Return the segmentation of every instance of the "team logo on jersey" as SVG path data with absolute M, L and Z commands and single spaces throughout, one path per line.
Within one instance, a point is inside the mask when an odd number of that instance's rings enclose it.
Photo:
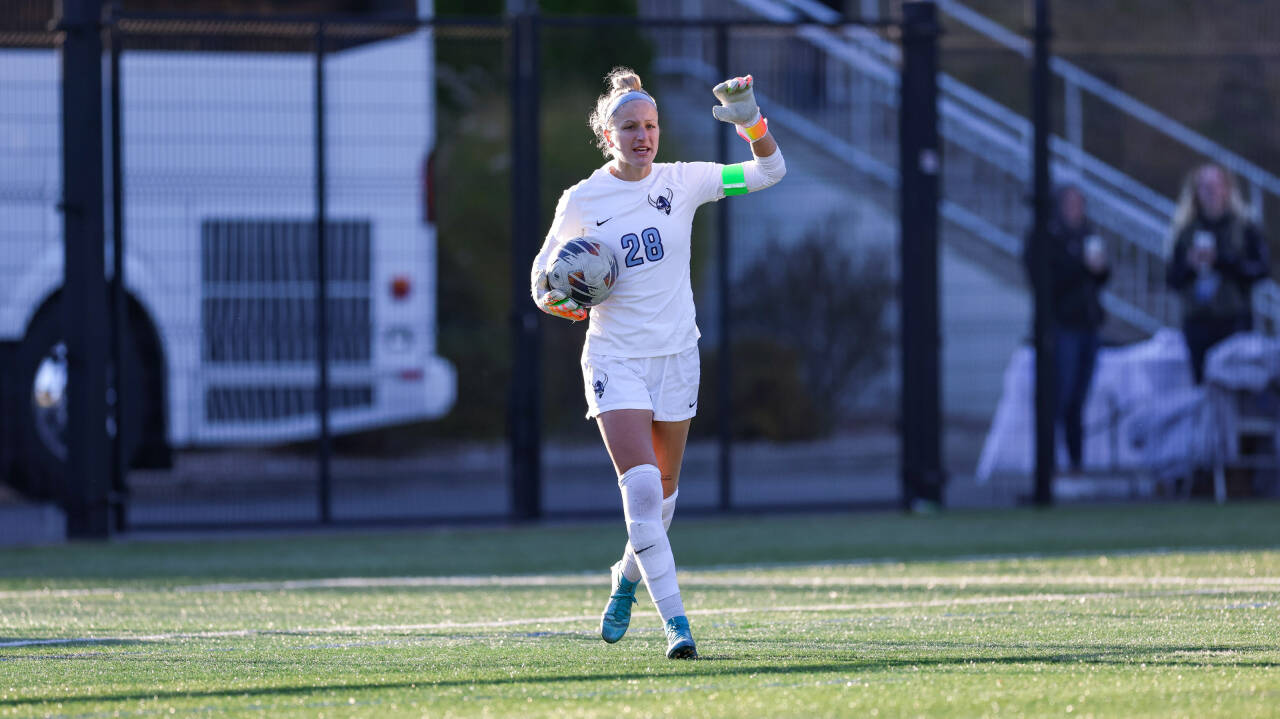
M 592 387 L 598 398 L 602 398 L 608 381 L 608 377 L 606 373 L 601 370 L 597 369 L 593 373 L 593 378 Z
M 664 192 L 656 199 L 650 195 L 648 198 L 649 204 L 659 211 L 664 213 L 670 215 L 673 205 L 672 206 L 673 191 L 668 186 Z

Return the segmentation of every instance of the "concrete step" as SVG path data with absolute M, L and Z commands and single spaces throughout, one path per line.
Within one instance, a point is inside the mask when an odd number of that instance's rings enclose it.
M 53 544 L 65 542 L 67 537 L 65 513 L 53 503 L 15 501 L 0 502 L 0 546 L 19 546 Z

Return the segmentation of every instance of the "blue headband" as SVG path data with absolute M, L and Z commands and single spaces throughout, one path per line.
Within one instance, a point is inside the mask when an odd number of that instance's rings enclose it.
M 610 105 L 606 117 L 611 118 L 623 104 L 636 100 L 644 100 L 650 103 L 656 108 L 656 101 L 646 92 L 639 90 L 631 90 L 615 99 Z

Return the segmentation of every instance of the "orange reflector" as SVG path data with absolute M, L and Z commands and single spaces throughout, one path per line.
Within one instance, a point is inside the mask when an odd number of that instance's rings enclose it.
M 409 277 L 404 275 L 397 275 L 391 280 L 390 290 L 392 297 L 397 300 L 403 300 L 407 298 L 411 291 L 411 283 Z

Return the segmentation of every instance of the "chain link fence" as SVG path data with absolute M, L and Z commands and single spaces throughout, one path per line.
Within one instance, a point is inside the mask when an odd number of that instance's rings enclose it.
M 507 278 L 533 258 L 511 256 L 513 192 L 513 133 L 512 29 L 508 22 L 261 18 L 123 13 L 107 27 L 119 123 L 119 208 L 129 312 L 121 337 L 135 380 L 121 405 L 129 467 L 114 497 L 129 528 L 488 519 L 509 516 L 513 504 L 510 400 L 519 357 L 512 344 L 513 292 Z M 684 469 L 682 506 L 692 510 L 818 505 L 885 506 L 898 502 L 892 309 L 893 217 L 864 195 L 889 192 L 824 157 L 822 148 L 789 137 L 784 103 L 778 102 L 777 135 L 793 166 L 807 167 L 770 192 L 703 209 L 695 223 L 692 273 L 703 335 L 704 381 Z M 615 63 L 635 67 L 662 104 L 662 160 L 746 160 L 746 146 L 718 142 L 721 126 L 710 114 L 717 58 L 736 74 L 754 73 L 767 112 L 774 92 L 800 102 L 808 95 L 794 84 L 810 72 L 789 62 L 802 28 L 761 24 L 559 22 L 549 17 L 538 26 L 539 229 L 542 236 L 559 193 L 604 162 L 585 123 L 604 76 Z M 617 482 L 594 423 L 586 421 L 578 358 L 585 327 L 541 317 L 542 513 L 548 517 L 615 512 Z M 28 208 L 45 229 L 5 255 L 15 271 L 61 251 L 55 203 L 58 142 L 49 137 L 40 160 L 49 170 Z M 28 386 L 57 365 L 59 326 L 52 315 L 43 333 L 14 322 L 13 345 L 40 361 L 8 383 L 17 398 L 6 415 L 21 424 L 28 416 Z M 45 70 L 12 82 L 42 95 L 17 125 L 57 127 L 56 49 L 13 52 Z M 21 442 L 11 454 L 13 483 L 34 495 L 54 495 L 31 478 L 58 476 L 58 456 L 32 456 Z M 27 300 L 36 313 L 60 280 L 54 266 Z M 63 402 L 44 422 L 51 443 L 66 432 Z M 733 382 L 717 382 L 726 327 Z M 816 268 L 824 291 L 795 295 Z M 722 405 L 732 445 L 720 441 Z M 778 207 L 810 207 L 802 220 Z
M 816 507 L 890 507 L 902 504 L 902 405 L 898 183 L 901 46 L 894 22 L 849 23 L 830 3 L 643 0 L 618 17 L 538 16 L 536 84 L 514 76 L 517 24 L 501 18 L 242 17 L 117 12 L 105 28 L 114 93 L 103 109 L 117 117 L 118 202 L 127 306 L 115 331 L 128 380 L 112 398 L 108 431 L 130 460 L 111 496 L 128 528 L 490 520 L 520 516 L 520 452 L 511 443 L 521 372 L 534 367 L 540 400 L 538 514 L 562 518 L 617 513 L 615 475 L 594 423 L 586 421 L 578 357 L 586 327 L 538 315 L 536 359 L 515 339 L 529 307 L 520 279 L 531 261 L 514 246 L 513 206 L 534 201 L 540 242 L 560 193 L 604 163 L 585 120 L 614 65 L 634 67 L 660 102 L 662 161 L 743 161 L 749 150 L 711 117 L 711 86 L 725 77 L 750 73 L 790 171 L 778 187 L 702 208 L 694 225 L 692 276 L 702 338 L 702 386 L 681 480 L 681 512 Z M 1030 439 L 1000 433 L 1030 414 L 1027 378 L 1031 304 L 1020 254 L 1029 225 L 1030 125 L 1025 41 L 999 6 L 943 0 L 938 113 L 942 145 L 939 277 L 943 449 L 949 504 L 1011 504 L 1030 496 Z M 1129 54 L 1082 50 L 1066 38 L 1078 65 L 1055 63 L 1053 156 L 1058 177 L 1082 183 L 1093 219 L 1113 252 L 1106 343 L 1129 347 L 1178 322 L 1178 304 L 1164 288 L 1163 230 L 1184 169 L 1213 158 L 1240 172 L 1261 221 L 1274 217 L 1270 154 L 1256 139 L 1270 114 L 1263 90 L 1275 75 L 1267 53 L 1247 52 L 1188 60 L 1142 48 Z M 62 275 L 58 58 L 48 2 L 13 0 L 0 34 L 2 112 L 0 202 L 8 220 L 0 250 L 0 348 L 5 360 L 0 464 L 8 485 L 29 496 L 57 497 L 66 453 L 65 337 L 55 303 Z M 1116 461 L 1133 433 L 1113 392 L 1089 420 L 1092 467 L 1129 493 L 1151 493 L 1148 468 Z M 1188 92 L 1216 97 L 1212 118 L 1152 102 L 1172 123 L 1152 119 L 1133 103 L 1148 78 L 1187 66 Z M 521 135 L 536 145 L 536 182 L 515 182 Z M 1224 141 L 1226 156 L 1173 128 L 1179 122 Z M 536 124 L 518 111 L 519 92 L 535 92 Z M 863 3 L 860 10 L 899 17 L 897 2 Z

